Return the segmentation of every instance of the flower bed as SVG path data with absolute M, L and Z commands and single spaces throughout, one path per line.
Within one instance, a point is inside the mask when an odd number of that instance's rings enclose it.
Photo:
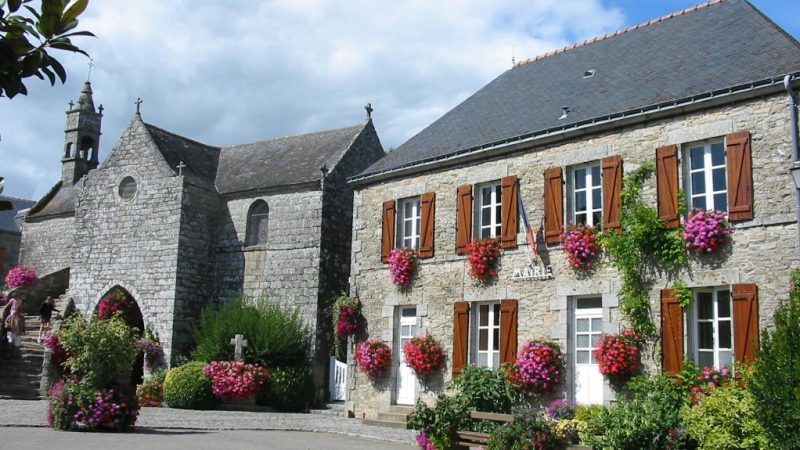
M 563 250 L 566 254 L 570 265 L 573 269 L 584 271 L 592 269 L 591 259 L 600 252 L 601 248 L 597 240 L 597 229 L 594 227 L 588 227 L 582 224 L 574 226 L 569 226 L 560 237 L 563 244 Z
M 212 379 L 212 392 L 217 398 L 224 399 L 247 400 L 255 397 L 262 389 L 269 373 L 267 369 L 261 366 L 252 364 L 248 364 L 241 360 L 236 361 L 214 361 L 208 364 L 202 371 Z
M 512 377 L 522 392 L 530 396 L 536 396 L 552 392 L 560 385 L 565 366 L 565 356 L 557 343 L 544 340 L 524 341 L 518 352 L 517 359 L 514 363 Z
M 627 382 L 630 378 L 638 372 L 640 361 L 639 343 L 641 342 L 641 338 L 634 330 L 628 329 L 624 329 L 618 334 L 607 334 L 602 337 L 595 347 L 595 357 L 600 371 L 613 386 L 620 386 Z
M 15 267 L 10 269 L 5 278 L 5 282 L 8 287 L 12 289 L 22 286 L 33 284 L 38 281 L 38 277 L 34 269 L 22 267 Z
M 728 240 L 732 231 L 727 221 L 725 212 L 719 211 L 708 211 L 695 209 L 688 214 L 684 224 L 683 238 L 687 249 L 699 253 L 709 253 L 714 251 Z
M 435 340 L 432 336 L 427 335 L 424 337 L 413 337 L 404 344 L 403 349 L 406 364 L 420 377 L 426 377 L 439 370 L 444 366 L 445 361 L 445 357 L 443 349 L 440 343 Z
M 477 281 L 485 283 L 490 281 L 498 276 L 498 270 L 501 253 L 501 249 L 500 240 L 493 238 L 486 239 L 474 239 L 465 246 L 468 254 L 469 276 Z
M 412 284 L 414 275 L 417 269 L 417 257 L 414 250 L 406 248 L 402 249 L 398 248 L 394 248 L 391 252 L 387 260 L 389 265 L 390 278 L 393 284 L 400 288 L 409 288 Z
M 124 431 L 130 430 L 134 425 L 138 416 L 139 406 L 136 396 L 122 389 L 96 389 L 79 380 L 62 380 L 53 385 L 50 391 L 50 402 L 47 414 L 48 425 L 59 430 L 68 430 L 87 431 L 91 430 Z
M 360 371 L 367 374 L 372 380 L 384 377 L 391 365 L 392 357 L 391 348 L 385 343 L 376 339 L 373 339 L 368 341 L 359 343 L 356 349 L 355 358 Z

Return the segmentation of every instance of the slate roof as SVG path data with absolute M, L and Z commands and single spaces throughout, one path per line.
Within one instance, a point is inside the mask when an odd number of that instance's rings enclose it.
M 184 165 L 182 172 L 190 183 L 214 190 L 214 182 L 218 166 L 220 149 L 178 135 L 149 124 L 144 123 L 147 129 L 159 150 L 175 173 L 179 173 L 179 165 L 182 161 Z
M 5 232 L 19 234 L 20 230 L 15 219 L 19 211 L 29 208 L 35 205 L 35 201 L 15 197 L 0 195 L 0 201 L 9 201 L 12 205 L 12 210 L 0 211 L 0 232 Z
M 504 73 L 426 128 L 354 178 L 364 178 L 381 173 L 475 150 L 546 130 L 554 130 L 619 114 L 776 77 L 800 71 L 800 44 L 745 0 L 715 0 L 690 9 L 522 62 Z M 560 119 L 563 107 L 571 108 L 566 118 Z M 585 72 L 594 69 L 594 76 L 584 78 Z
M 369 122 L 347 127 L 225 147 L 221 149 L 216 185 L 219 193 L 223 194 L 317 181 L 322 177 L 321 167 L 325 165 L 328 170 L 332 170 Z
M 62 186 L 62 182 L 58 181 L 51 190 L 31 208 L 25 218 L 35 218 L 40 217 L 74 213 L 78 190 L 76 186 Z

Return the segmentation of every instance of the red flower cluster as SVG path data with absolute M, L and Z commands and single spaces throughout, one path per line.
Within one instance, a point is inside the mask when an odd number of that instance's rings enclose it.
M 129 299 L 125 292 L 120 289 L 114 289 L 103 297 L 100 301 L 97 308 L 97 316 L 102 320 L 106 320 L 112 317 L 118 311 L 126 312 L 130 306 Z
M 424 337 L 414 337 L 407 341 L 403 346 L 403 350 L 406 364 L 420 377 L 425 377 L 440 369 L 445 364 L 445 357 L 443 349 L 440 343 L 435 340 L 432 336 L 427 335 Z
M 69 359 L 70 355 L 63 347 L 58 337 L 55 333 L 49 332 L 44 337 L 43 345 L 51 351 L 51 360 L 58 368 L 63 370 L 65 362 Z
M 392 358 L 391 348 L 385 343 L 376 339 L 373 339 L 368 341 L 359 343 L 356 349 L 355 357 L 358 367 L 361 372 L 365 373 L 372 379 L 380 378 L 385 376 L 391 364 Z
M 212 379 L 212 391 L 215 396 L 222 399 L 233 399 L 246 400 L 251 398 L 260 392 L 269 374 L 268 370 L 264 367 L 253 364 L 248 364 L 241 360 L 236 361 L 213 361 L 206 366 L 202 371 Z
M 28 285 L 38 282 L 38 276 L 33 268 L 15 267 L 10 269 L 5 278 L 5 282 L 9 288 L 13 289 L 17 287 Z
M 559 345 L 554 342 L 542 340 L 524 341 L 518 352 L 517 359 L 514 363 L 511 377 L 520 390 L 530 396 L 534 396 L 552 392 L 560 385 L 565 363 L 565 357 L 561 350 Z
M 624 329 L 618 334 L 611 334 L 603 335 L 601 339 L 595 347 L 595 357 L 598 364 L 600 372 L 615 386 L 619 386 L 627 382 L 629 378 L 638 372 L 640 361 L 640 356 L 639 345 L 642 339 L 636 331 L 629 329 Z
M 339 318 L 337 324 L 337 336 L 342 339 L 346 339 L 348 336 L 358 334 L 363 331 L 363 316 L 360 309 L 360 305 L 355 306 L 346 304 L 342 304 L 339 309 Z
M 600 247 L 597 241 L 597 229 L 594 227 L 588 227 L 583 224 L 579 224 L 575 226 L 570 226 L 562 233 L 561 238 L 563 249 L 567 256 L 569 263 L 572 268 L 584 271 L 591 269 L 592 265 L 589 261 L 592 257 L 600 252 Z
M 500 240 L 493 238 L 487 239 L 474 239 L 465 246 L 468 254 L 469 270 L 469 276 L 481 282 L 486 282 L 498 276 L 498 269 L 501 252 Z
M 705 367 L 700 374 L 696 376 L 689 386 L 690 391 L 689 398 L 692 403 L 697 403 L 708 393 L 712 390 L 729 383 L 732 379 L 732 373 L 728 367 L 723 366 L 719 369 L 712 367 Z

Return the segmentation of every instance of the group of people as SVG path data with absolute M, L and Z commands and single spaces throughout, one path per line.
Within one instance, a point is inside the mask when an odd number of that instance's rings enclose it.
M 21 357 L 22 336 L 26 333 L 26 329 L 24 307 L 22 300 L 12 297 L 0 291 L 0 337 L 2 337 L 2 345 L 0 345 L 0 350 L 6 359 L 19 358 Z M 52 313 L 57 310 L 53 299 L 49 295 L 41 304 L 38 312 L 41 320 L 41 324 L 39 330 L 38 341 L 41 342 L 46 333 L 50 330 L 51 325 Z

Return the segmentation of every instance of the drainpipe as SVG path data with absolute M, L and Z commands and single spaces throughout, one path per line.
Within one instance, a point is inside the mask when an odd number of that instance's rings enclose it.
M 790 171 L 796 188 L 796 212 L 798 231 L 798 235 L 797 252 L 800 257 L 800 182 L 800 149 L 800 145 L 798 142 L 798 99 L 797 94 L 791 87 L 792 75 L 789 74 L 784 77 L 784 86 L 789 96 L 790 104 L 790 115 L 792 139 L 793 161 Z

